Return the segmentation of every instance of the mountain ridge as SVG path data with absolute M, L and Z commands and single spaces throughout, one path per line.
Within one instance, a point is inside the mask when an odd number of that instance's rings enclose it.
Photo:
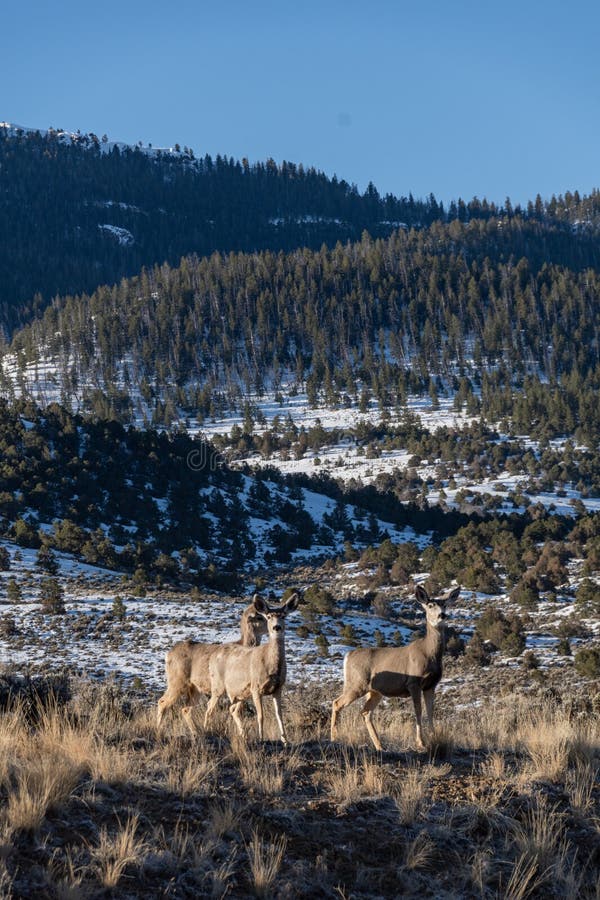
M 252 164 L 221 155 L 197 157 L 187 148 L 158 149 L 105 141 L 96 135 L 6 127 L 0 127 L 0 322 L 7 333 L 44 309 L 54 296 L 93 290 L 101 284 L 113 284 L 145 267 L 167 262 L 173 266 L 186 254 L 210 255 L 214 251 L 286 250 L 358 238 L 364 229 L 387 235 L 397 223 L 412 224 L 437 218 L 441 211 L 434 199 L 423 202 L 409 198 L 381 197 L 372 184 L 361 196 L 355 186 L 310 167 L 284 161 L 279 165 L 272 159 Z

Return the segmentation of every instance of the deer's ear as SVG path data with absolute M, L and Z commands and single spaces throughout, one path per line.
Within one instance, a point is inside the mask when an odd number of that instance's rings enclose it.
M 294 592 L 291 596 L 286 602 L 284 607 L 286 614 L 296 610 L 299 604 L 300 600 L 300 595 L 298 592 Z
M 422 604 L 427 603 L 430 598 L 428 593 L 422 585 L 417 585 L 415 591 L 415 596 L 418 602 Z
M 445 603 L 452 603 L 456 601 L 459 597 L 461 590 L 460 586 L 456 588 L 451 590 L 445 595 L 444 600 Z
M 259 594 L 255 594 L 253 598 L 253 605 L 256 611 L 261 613 L 265 613 L 267 611 L 267 607 L 265 601 L 261 598 Z

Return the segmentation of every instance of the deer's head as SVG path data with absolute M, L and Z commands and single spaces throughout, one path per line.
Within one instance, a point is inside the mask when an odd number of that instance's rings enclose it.
M 256 646 L 260 644 L 262 637 L 266 635 L 268 631 L 266 622 L 262 616 L 255 610 L 254 601 L 246 608 L 242 616 L 241 623 L 241 630 L 244 643 L 248 646 Z
M 281 607 L 270 607 L 260 596 L 255 595 L 253 601 L 253 606 L 255 614 L 259 616 L 266 625 L 269 636 L 283 636 L 285 629 L 285 620 L 288 614 L 296 609 L 300 600 L 300 596 L 296 591 Z
M 452 589 L 440 598 L 432 598 L 422 586 L 418 585 L 415 591 L 416 598 L 423 608 L 426 615 L 427 623 L 433 627 L 437 627 L 442 623 L 446 616 L 446 604 L 454 602 L 458 598 L 461 588 Z

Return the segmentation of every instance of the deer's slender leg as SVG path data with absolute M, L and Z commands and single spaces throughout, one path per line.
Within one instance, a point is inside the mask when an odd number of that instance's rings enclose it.
M 179 693 L 170 692 L 168 689 L 161 697 L 158 702 L 157 707 L 156 723 L 158 728 L 160 728 L 166 711 L 172 707 L 179 697 Z
M 337 719 L 340 711 L 344 708 L 352 703 L 362 695 L 359 691 L 346 690 L 337 698 L 333 701 L 332 706 L 331 731 L 330 736 L 332 741 L 336 740 L 337 723 Z
M 273 694 L 273 701 L 274 709 L 280 733 L 282 744 L 287 745 L 287 739 L 281 713 L 281 691 L 279 690 Z
M 421 690 L 419 685 L 412 686 L 414 687 L 409 688 L 413 702 L 416 722 L 416 745 L 418 750 L 424 750 L 425 746 L 422 739 L 422 713 Z
M 230 712 L 239 734 L 243 737 L 244 733 L 243 725 L 241 717 L 241 712 L 243 701 L 236 701 L 231 704 L 230 708 Z
M 188 705 L 182 708 L 182 715 L 190 732 L 193 738 L 195 737 L 197 732 L 194 723 L 193 716 L 193 712 L 194 704 Z
M 196 732 L 191 723 L 191 710 L 193 706 L 197 705 L 200 699 L 201 695 L 200 691 L 191 683 L 184 688 L 180 686 L 173 688 L 168 688 L 158 702 L 157 713 L 157 728 L 161 727 L 165 713 L 182 697 L 187 695 L 188 704 L 182 709 L 182 713 L 190 730 L 194 733 Z
M 256 711 L 259 740 L 263 741 L 263 715 L 262 696 L 260 691 L 256 691 L 251 694 Z
M 427 718 L 430 729 L 433 729 L 434 705 L 434 689 L 431 688 L 423 691 L 423 696 L 425 703 Z
M 363 708 L 362 713 L 368 731 L 375 748 L 380 751 L 383 749 L 378 735 L 372 721 L 372 713 L 382 699 L 382 694 L 375 691 L 369 691 L 366 702 Z
M 185 683 L 180 679 L 174 679 L 159 700 L 157 706 L 157 727 L 161 726 L 165 714 L 180 698 L 185 697 L 191 707 L 198 703 L 201 695 L 195 685 L 191 683 Z
M 211 695 L 206 710 L 204 720 L 204 728 L 207 729 L 209 721 L 220 698 L 219 694 L 216 693 Z

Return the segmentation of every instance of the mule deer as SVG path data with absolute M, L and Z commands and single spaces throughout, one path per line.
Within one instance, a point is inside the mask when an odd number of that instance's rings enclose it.
M 283 606 L 276 608 L 270 607 L 259 597 L 255 596 L 253 603 L 256 613 L 265 620 L 268 630 L 268 643 L 251 648 L 233 645 L 224 645 L 211 655 L 209 665 L 212 692 L 205 714 L 205 728 L 221 696 L 226 692 L 230 702 L 230 712 L 240 735 L 244 734 L 240 713 L 243 701 L 251 698 L 256 710 L 259 740 L 263 740 L 263 717 L 262 696 L 272 696 L 275 714 L 279 728 L 282 744 L 288 744 L 281 715 L 281 694 L 286 678 L 285 639 L 285 619 L 289 613 L 296 609 L 300 599 L 299 593 L 294 593 Z
M 158 702 L 157 715 L 157 726 L 161 725 L 165 712 L 181 698 L 185 698 L 188 704 L 181 710 L 190 731 L 195 734 L 192 719 L 192 709 L 199 701 L 201 695 L 211 695 L 209 669 L 210 656 L 223 645 L 218 643 L 203 643 L 187 639 L 179 642 L 167 652 L 165 659 L 165 667 L 167 683 L 167 689 Z M 239 641 L 230 646 L 253 647 L 259 645 L 263 635 L 267 634 L 267 626 L 264 618 L 257 613 L 253 602 L 243 612 L 240 623 L 241 635 Z M 259 596 L 255 594 L 253 601 Z
M 362 712 L 368 732 L 376 749 L 381 750 L 381 743 L 372 721 L 372 713 L 383 697 L 412 697 L 416 721 L 416 741 L 418 749 L 424 749 L 421 724 L 421 694 L 424 698 L 429 726 L 433 726 L 434 691 L 442 675 L 442 658 L 444 647 L 444 620 L 446 603 L 456 601 L 460 592 L 460 587 L 450 591 L 440 599 L 431 598 L 422 586 L 416 586 L 416 598 L 425 610 L 427 625 L 426 636 L 413 641 L 407 646 L 395 648 L 359 648 L 349 652 L 344 659 L 344 689 L 342 694 L 332 702 L 331 740 L 335 740 L 337 719 L 341 710 L 363 696 L 367 698 Z

